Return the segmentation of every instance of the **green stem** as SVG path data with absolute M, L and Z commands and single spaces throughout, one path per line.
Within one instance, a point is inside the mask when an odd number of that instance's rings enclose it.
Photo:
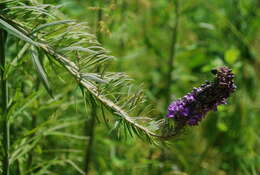
M 170 97 L 171 95 L 170 88 L 172 83 L 173 75 L 172 77 L 172 72 L 174 67 L 173 65 L 174 59 L 176 52 L 177 38 L 178 34 L 179 16 L 179 1 L 177 0 L 175 0 L 175 24 L 172 30 L 171 43 L 169 53 L 168 64 L 168 68 L 166 86 L 167 89 L 165 94 L 166 100 L 166 104 L 169 104 L 171 99 Z
M 31 169 L 33 165 L 34 156 L 35 150 L 34 152 L 34 147 L 29 153 L 28 157 L 27 164 L 28 169 Z M 33 129 L 37 127 L 37 114 L 36 114 L 33 112 L 31 116 L 32 118 L 31 125 L 31 129 Z M 41 79 L 37 78 L 35 88 L 36 93 L 39 89 L 40 85 L 40 80 Z M 27 174 L 30 175 L 34 173 L 34 171 L 31 171 Z M 35 108 L 37 109 L 39 107 L 38 104 L 37 102 Z M 31 135 L 31 137 L 32 139 L 35 135 L 35 133 Z M 24 91 L 25 98 L 27 95 L 27 93 L 26 95 Z
M 171 43 L 169 51 L 168 66 L 168 70 L 166 76 L 165 96 L 165 101 L 167 106 L 170 103 L 171 99 L 171 86 L 173 78 L 172 73 L 174 66 L 174 60 L 176 52 L 177 38 L 178 34 L 179 16 L 179 2 L 178 0 L 174 0 L 175 9 L 174 14 L 175 12 L 175 23 L 173 29 L 172 27 Z M 159 157 L 160 162 L 165 162 L 167 158 L 166 154 L 166 150 L 165 148 L 161 148 L 161 152 L 160 159 Z M 159 175 L 165 172 L 161 169 L 163 168 L 159 168 L 158 171 L 160 172 L 156 173 Z M 167 135 L 166 138 L 168 137 Z
M 119 47 L 120 51 L 119 52 L 119 56 L 121 59 L 118 59 L 117 62 L 118 63 L 117 66 L 117 70 L 120 71 L 124 71 L 122 70 L 123 64 L 124 59 L 122 59 L 124 54 L 125 52 L 125 41 L 123 37 L 119 40 Z M 121 17 L 119 22 L 121 23 L 125 22 L 126 18 L 126 14 L 125 16 L 127 9 L 127 5 L 128 5 L 126 1 L 124 0 L 123 0 L 120 5 L 121 9 L 120 10 Z
M 94 99 L 91 99 L 91 116 L 90 121 L 88 126 L 88 120 L 86 124 L 86 129 L 87 137 L 89 138 L 87 148 L 86 146 L 85 157 L 85 174 L 88 175 L 89 173 L 89 169 L 92 157 L 93 141 L 94 143 L 95 133 L 95 127 L 97 115 L 96 116 L 97 111 L 95 101 L 94 103 Z M 98 10 L 97 19 L 97 38 L 100 43 L 102 43 L 102 34 L 100 30 L 100 21 L 101 23 L 103 16 L 103 12 L 102 7 L 100 4 L 100 9 Z M 98 66 L 97 71 L 98 72 L 100 71 Z M 92 98 L 92 96 L 89 97 Z
M 29 152 L 28 156 L 27 165 L 28 169 L 31 169 L 33 164 L 34 153 L 34 149 L 33 149 Z M 37 124 L 37 118 L 35 114 L 32 114 L 32 120 L 31 127 L 32 129 L 36 128 Z M 33 173 L 31 170 L 28 174 L 29 175 Z M 33 137 L 36 135 L 34 134 L 33 133 L 31 137 Z
M 95 127 L 97 114 L 96 116 L 97 109 L 96 111 L 96 105 L 92 98 L 91 100 L 91 115 L 90 122 L 86 121 L 86 130 L 88 138 L 89 138 L 85 153 L 86 153 L 85 158 L 85 174 L 88 175 L 89 173 L 89 169 L 92 157 L 92 151 L 95 133 Z
M 103 37 L 102 39 L 101 26 L 100 27 L 103 16 L 103 10 L 101 5 L 99 9 L 98 8 L 97 19 L 97 33 L 96 31 L 97 36 L 97 40 L 101 43 L 102 43 L 102 41 Z
M 0 64 L 1 84 L 1 94 L 2 94 L 1 98 L 2 104 L 1 103 L 2 113 L 2 118 L 3 124 L 2 122 L 2 127 L 3 141 L 2 139 L 4 153 L 2 162 L 3 168 L 3 175 L 9 175 L 9 149 L 10 145 L 9 128 L 9 123 L 7 114 L 8 110 L 8 95 L 7 80 L 5 76 L 5 62 L 6 64 L 5 55 L 5 47 L 7 35 L 7 33 L 5 30 L 1 29 L 0 30 Z

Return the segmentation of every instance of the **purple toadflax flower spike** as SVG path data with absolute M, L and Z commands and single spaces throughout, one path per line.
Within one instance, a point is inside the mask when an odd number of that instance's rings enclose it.
M 189 93 L 183 97 L 171 103 L 168 108 L 168 112 L 167 117 L 169 118 L 173 118 L 175 121 L 183 126 L 188 125 L 192 125 L 190 126 L 197 125 L 203 119 L 208 112 L 212 110 L 215 111 L 217 110 L 217 106 L 222 104 L 226 104 L 226 99 L 235 91 L 236 87 L 233 81 L 234 75 L 231 70 L 227 67 L 224 66 L 217 69 L 212 70 L 212 73 L 215 74 L 215 79 L 211 82 L 206 81 L 204 85 L 203 83 L 199 88 L 195 88 Z

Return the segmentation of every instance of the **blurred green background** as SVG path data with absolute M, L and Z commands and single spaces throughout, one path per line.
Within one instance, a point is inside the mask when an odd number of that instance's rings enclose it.
M 90 23 L 90 30 L 97 35 L 99 42 L 117 58 L 111 67 L 115 70 L 128 73 L 134 79 L 135 83 L 143 87 L 147 98 L 147 102 L 153 106 L 152 115 L 161 118 L 165 116 L 168 104 L 173 100 L 182 96 L 208 79 L 213 78 L 209 71 L 215 67 L 225 65 L 231 68 L 235 74 L 235 82 L 238 88 L 236 92 L 229 100 L 227 105 L 218 107 L 218 112 L 210 113 L 200 125 L 188 130 L 180 137 L 168 145 L 158 146 L 152 145 L 140 139 L 130 137 L 119 141 L 102 122 L 98 122 L 95 130 L 90 169 L 90 174 L 112 175 L 260 175 L 260 91 L 259 87 L 260 67 L 260 1 L 256 0 L 140 0 L 56 0 L 40 0 L 43 2 L 58 5 L 64 5 L 61 9 L 68 18 Z M 34 149 L 35 161 L 41 159 L 42 165 L 52 159 L 49 174 L 78 174 L 72 161 L 68 167 L 55 159 L 68 159 L 82 165 L 85 145 L 85 140 L 80 138 L 72 139 L 62 139 L 63 134 L 58 132 L 43 137 L 41 142 Z M 50 115 L 49 127 L 57 116 L 62 116 L 64 121 L 70 121 L 71 127 L 65 131 L 79 134 L 83 134 L 85 111 L 81 97 L 72 94 L 76 87 L 67 87 L 62 84 L 55 87 L 63 99 L 54 102 L 47 97 L 45 101 L 37 102 L 32 108 L 38 116 L 45 116 Z M 16 122 L 25 123 L 27 119 L 21 119 Z M 39 118 L 39 124 L 47 119 Z
M 208 73 L 214 67 L 226 65 L 234 70 L 236 77 L 235 81 L 238 87 L 236 92 L 229 101 L 228 105 L 220 107 L 218 113 L 210 113 L 200 126 L 192 128 L 170 146 L 156 147 L 143 142 L 142 140 L 130 138 L 126 141 L 113 140 L 107 133 L 107 129 L 102 125 L 98 127 L 96 134 L 94 159 L 92 163 L 92 174 L 128 174 L 135 175 L 139 174 L 156 175 L 162 174 L 167 175 L 174 174 L 207 175 L 255 175 L 260 174 L 260 133 L 258 128 L 260 124 L 260 91 L 259 87 L 260 67 L 260 1 L 254 0 L 178 0 L 76 0 L 64 0 L 57 3 L 66 4 L 62 10 L 70 18 L 88 22 L 91 30 L 97 34 L 98 39 L 117 59 L 114 66 L 115 70 L 129 73 L 138 84 L 143 84 L 148 100 L 154 107 L 154 115 L 164 117 L 169 101 L 182 96 L 196 86 L 212 76 Z M 169 76 L 173 79 L 169 83 Z M 172 67 L 168 61 L 172 62 Z

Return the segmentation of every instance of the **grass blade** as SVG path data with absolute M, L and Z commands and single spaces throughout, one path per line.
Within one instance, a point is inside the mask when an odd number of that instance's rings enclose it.
M 16 36 L 16 37 L 21 39 L 33 45 L 37 46 L 38 44 L 38 43 L 34 41 L 30 38 L 14 27 L 5 21 L 5 19 L 4 21 L 0 15 L 0 27 L 7 31 L 10 34 Z
M 33 45 L 31 48 L 31 53 L 32 57 L 31 57 L 37 72 L 38 72 L 39 76 L 43 83 L 45 88 L 51 97 L 54 98 L 53 95 L 48 79 L 43 66 L 39 59 L 39 53 L 37 49 Z
M 35 33 L 45 28 L 54 26 L 55 25 L 65 24 L 75 22 L 72 20 L 60 20 L 62 21 L 57 21 L 41 25 L 36 28 L 31 32 L 34 33 Z

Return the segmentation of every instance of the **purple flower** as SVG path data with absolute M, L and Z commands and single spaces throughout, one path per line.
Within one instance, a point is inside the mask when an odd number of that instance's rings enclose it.
M 233 81 L 234 75 L 228 67 L 222 67 L 215 69 L 211 72 L 216 75 L 212 82 L 207 81 L 198 88 L 195 88 L 189 93 L 183 97 L 171 103 L 168 108 L 168 112 L 167 117 L 172 118 L 177 122 L 178 122 L 185 126 L 186 124 L 193 126 L 198 124 L 205 116 L 209 111 L 217 111 L 217 106 L 223 104 L 227 104 L 226 100 L 230 95 L 232 93 L 235 91 L 236 87 Z

